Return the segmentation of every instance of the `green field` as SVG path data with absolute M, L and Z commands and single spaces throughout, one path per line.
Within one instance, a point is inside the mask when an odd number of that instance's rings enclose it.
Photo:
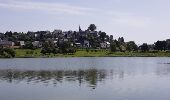
M 72 54 L 46 54 L 47 55 L 41 54 L 41 49 L 32 50 L 26 49 L 15 49 L 16 54 L 16 58 L 39 58 L 43 57 L 47 58 L 48 56 L 48 58 L 53 57 L 170 57 L 170 52 L 160 51 L 155 53 L 151 52 L 142 53 L 138 52 L 114 52 L 112 53 L 106 50 L 89 50 L 88 52 L 85 50 L 77 50 L 76 53 Z

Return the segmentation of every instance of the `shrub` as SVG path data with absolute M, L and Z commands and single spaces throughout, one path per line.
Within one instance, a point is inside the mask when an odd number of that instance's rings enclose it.
M 35 51 L 29 50 L 25 52 L 27 53 L 25 54 L 33 54 L 34 52 Z
M 90 49 L 86 48 L 86 52 L 89 52 L 89 50 Z
M 15 51 L 13 49 L 9 48 L 1 48 L 0 52 L 0 56 L 3 57 L 9 58 L 14 57 L 15 57 Z
M 153 51 L 149 51 L 149 53 L 158 53 L 158 50 L 151 50 Z

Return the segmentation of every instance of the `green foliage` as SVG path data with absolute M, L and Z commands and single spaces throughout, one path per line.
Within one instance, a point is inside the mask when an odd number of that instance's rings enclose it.
M 33 50 L 29 50 L 25 52 L 27 53 L 25 54 L 31 54 L 31 55 L 35 52 Z
M 100 35 L 101 40 L 104 42 L 106 35 L 106 33 L 105 32 L 101 32 Z
M 110 48 L 111 52 L 116 52 L 116 44 L 114 42 L 110 44 Z
M 170 50 L 170 43 L 167 43 L 166 48 L 168 50 Z
M 59 45 L 59 50 L 60 52 L 65 54 L 68 53 L 75 53 L 76 51 L 77 50 L 73 47 L 70 46 L 72 45 L 68 42 L 63 42 L 63 43 Z
M 165 42 L 167 41 L 157 41 L 155 44 L 155 49 L 158 50 L 166 50 L 167 43 Z
M 8 30 L 5 34 L 6 37 L 12 37 L 12 32 L 10 31 L 9 33 Z
M 9 48 L 0 48 L 0 57 L 11 58 L 15 57 L 15 51 L 13 49 Z
M 85 49 L 80 49 L 78 50 L 74 53 L 67 53 L 61 54 L 63 53 L 53 54 L 52 53 L 50 54 L 42 55 L 41 52 L 43 50 L 39 49 L 35 49 L 33 54 L 28 54 L 27 52 L 32 50 L 28 49 L 17 49 L 15 51 L 16 53 L 16 57 L 36 57 L 34 58 L 41 57 L 168 57 L 170 56 L 170 52 L 168 51 L 157 51 L 141 52 L 117 52 L 119 51 L 115 52 L 111 52 L 104 50 L 90 49 L 87 53 Z
M 149 47 L 148 47 L 147 43 L 143 43 L 140 47 L 140 48 L 142 52 L 146 52 L 149 51 Z
M 7 48 L 6 47 L 5 52 L 11 56 L 11 57 L 15 57 L 15 51 L 13 49 Z
M 150 53 L 158 53 L 158 50 L 152 50 L 150 51 L 148 52 Z
M 42 54 L 48 54 L 53 53 L 54 54 L 61 53 L 65 54 L 70 53 L 75 53 L 76 51 L 74 47 L 71 47 L 70 43 L 66 42 L 61 43 L 59 46 L 59 48 L 55 48 L 54 43 L 53 43 L 50 41 L 46 42 L 43 44 L 43 47 L 41 51 Z
M 89 48 L 86 48 L 86 52 L 89 52 Z
M 88 30 L 95 31 L 97 28 L 95 24 L 90 24 L 91 25 L 87 28 L 90 29 Z
M 123 43 L 124 43 L 124 38 L 123 37 L 119 37 L 118 40 L 118 42 Z
M 31 41 L 28 41 L 24 44 L 26 45 L 22 48 L 27 49 L 35 49 L 33 46 L 32 42 Z
M 58 53 L 58 51 L 55 47 L 54 43 L 51 41 L 47 41 L 41 46 L 43 46 L 41 52 L 42 54 L 46 54 L 49 53 L 47 54 L 53 53 L 54 54 Z
M 134 41 L 130 41 L 126 43 L 127 47 L 127 49 L 126 47 L 127 51 L 137 51 L 138 50 L 138 46 L 136 45 Z

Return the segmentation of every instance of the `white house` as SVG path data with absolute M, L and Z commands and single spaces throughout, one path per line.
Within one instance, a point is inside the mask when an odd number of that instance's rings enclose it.
M 25 46 L 25 42 L 23 41 L 19 41 L 20 43 L 21 48 L 23 46 Z
M 107 46 L 107 48 L 110 48 L 110 43 L 108 42 L 106 42 Z
M 90 45 L 89 41 L 85 40 L 84 41 L 84 47 L 90 47 Z
M 100 43 L 101 48 L 103 49 L 107 47 L 107 43 L 103 42 L 104 43 Z
M 77 47 L 81 47 L 82 46 L 81 43 L 75 43 L 74 45 Z
M 42 46 L 39 41 L 35 41 L 31 43 L 33 44 L 32 45 L 35 47 L 41 47 Z
M 65 37 L 64 42 L 68 42 L 68 38 L 67 40 Z
M 57 43 L 59 42 L 55 40 L 54 42 L 53 40 L 53 42 L 56 48 L 58 45 Z
M 104 49 L 105 49 L 110 47 L 110 43 L 108 42 L 102 42 L 104 43 L 100 43 L 101 48 Z

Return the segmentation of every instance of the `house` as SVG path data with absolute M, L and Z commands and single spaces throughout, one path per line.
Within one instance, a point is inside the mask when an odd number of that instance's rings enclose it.
M 11 41 L 1 40 L 0 41 L 0 46 L 4 47 L 8 47 L 13 48 L 14 44 L 15 43 Z
M 100 47 L 103 49 L 107 48 L 107 46 L 106 42 L 102 42 L 104 43 L 100 43 Z
M 42 47 L 42 45 L 39 41 L 36 41 L 32 42 L 32 44 L 33 46 L 39 48 L 37 47 Z
M 108 42 L 102 42 L 101 44 L 100 42 L 100 47 L 103 49 L 110 48 L 110 43 Z
M 25 42 L 23 41 L 19 41 L 21 47 L 25 46 Z
M 84 47 L 90 47 L 90 44 L 88 40 L 84 40 Z
M 65 37 L 64 42 L 68 42 L 68 39 L 66 38 Z
M 61 34 L 62 32 L 62 30 L 58 29 L 55 30 L 51 33 L 54 34 Z
M 58 48 L 58 41 L 54 40 L 53 42 L 56 48 L 57 46 Z
M 90 35 L 95 36 L 93 37 L 97 37 L 98 36 L 98 32 L 96 31 L 90 31 Z
M 77 47 L 82 47 L 81 43 L 75 43 L 74 46 Z
M 52 33 L 53 38 L 58 38 L 61 33 L 62 35 L 62 30 L 54 30 Z
M 79 33 L 78 31 L 79 35 L 80 36 L 87 37 L 87 33 L 89 33 L 89 30 L 87 30 L 83 31 L 79 25 Z
M 110 43 L 108 42 L 106 42 L 107 46 L 107 48 L 110 48 Z

